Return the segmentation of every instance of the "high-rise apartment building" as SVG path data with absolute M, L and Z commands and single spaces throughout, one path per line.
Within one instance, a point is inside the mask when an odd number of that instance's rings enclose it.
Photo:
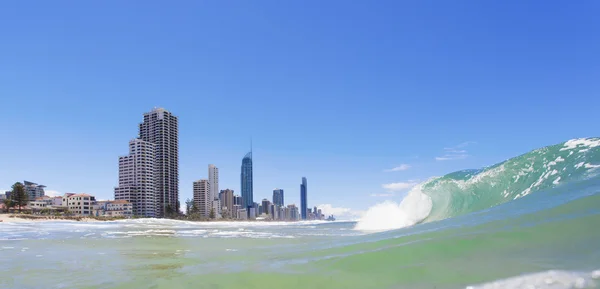
M 202 179 L 193 183 L 193 198 L 194 204 L 199 208 L 200 214 L 206 217 L 209 217 L 211 209 L 212 202 L 210 199 L 210 182 L 206 179 Z
M 155 175 L 157 212 L 158 216 L 164 216 L 166 211 L 169 207 L 175 212 L 179 211 L 178 203 L 179 195 L 178 185 L 179 181 L 178 168 L 178 118 L 168 111 L 162 108 L 156 108 L 151 111 L 144 114 L 144 120 L 139 126 L 139 138 L 144 141 L 154 144 L 155 148 Z
M 263 199 L 262 202 L 261 206 L 262 208 L 262 213 L 267 214 L 269 214 L 270 209 L 271 205 L 271 202 L 267 199 Z
M 119 177 L 118 186 L 114 189 L 115 200 L 125 200 L 132 204 L 132 211 L 134 216 L 153 217 L 157 216 L 155 176 L 155 149 L 154 144 L 138 139 L 130 140 L 129 147 L 129 155 L 119 157 Z
M 219 196 L 219 172 L 217 167 L 212 164 L 211 163 L 208 167 L 209 182 L 210 188 L 210 198 L 212 203 L 211 205 L 213 209 L 214 209 L 216 214 L 220 214 L 221 212 L 221 208 Z
M 252 152 L 248 152 L 244 157 L 242 161 L 241 170 L 241 187 L 242 203 L 242 207 L 248 209 L 248 213 L 250 208 L 254 207 L 253 194 L 253 175 Z
M 228 212 L 230 217 L 233 217 L 232 213 L 233 211 L 234 203 L 234 199 L 233 190 L 227 189 L 225 190 L 221 190 L 219 196 L 220 201 L 221 205 L 221 211 L 226 211 Z
M 36 183 L 31 182 L 27 181 L 24 181 L 24 186 L 26 193 L 28 196 L 28 200 L 33 201 L 37 198 L 45 196 L 45 192 L 44 190 L 45 186 L 36 184 Z
M 277 188 L 273 190 L 273 196 L 272 198 L 273 204 L 280 206 L 284 206 L 284 190 L 282 189 L 277 189 Z
M 301 201 L 301 207 L 300 209 L 302 221 L 307 219 L 307 181 L 305 177 L 302 178 L 302 183 L 300 187 Z

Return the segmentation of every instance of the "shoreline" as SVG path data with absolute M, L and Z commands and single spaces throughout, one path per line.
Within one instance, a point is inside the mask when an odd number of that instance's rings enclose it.
M 37 222 L 65 221 L 86 222 L 95 222 L 110 221 L 108 220 L 103 220 L 94 218 L 86 217 L 76 217 L 54 216 L 35 215 L 25 214 L 8 214 L 2 213 L 0 216 L 0 224 L 5 223 L 14 223 Z

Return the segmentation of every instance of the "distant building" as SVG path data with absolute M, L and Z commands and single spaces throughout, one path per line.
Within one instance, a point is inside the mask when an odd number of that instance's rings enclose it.
M 133 209 L 133 215 L 147 217 L 157 217 L 158 215 L 156 187 L 155 144 L 139 139 L 134 139 L 129 142 L 129 155 L 119 157 L 119 184 L 114 190 L 114 194 L 115 200 L 121 200 L 126 201 L 132 205 Z
M 253 196 L 253 169 L 252 156 L 252 152 L 248 152 L 244 157 L 242 161 L 241 170 L 241 187 L 242 203 L 242 207 L 249 209 L 254 205 Z
M 270 214 L 270 210 L 271 204 L 269 200 L 267 199 L 263 199 L 262 202 L 261 207 L 262 205 L 262 213 L 266 214 Z
M 3 199 L 7 199 L 7 197 L 6 193 L 0 193 L 0 201 L 5 200 Z
M 273 204 L 281 206 L 284 206 L 284 190 L 282 189 L 277 189 L 277 188 L 273 190 L 273 196 L 272 198 Z
M 194 203 L 199 209 L 201 216 L 209 217 L 210 212 L 212 204 L 212 200 L 210 200 L 210 182 L 206 179 L 202 179 L 193 183 L 193 199 Z
M 301 203 L 301 207 L 300 209 L 302 221 L 307 219 L 307 181 L 305 177 L 302 178 L 302 183 L 300 187 Z
M 238 195 L 234 195 L 233 200 L 235 201 L 233 201 L 234 203 L 232 204 L 236 205 L 243 206 L 243 202 L 242 197 Z
M 208 178 L 210 189 L 210 199 L 212 202 L 212 209 L 214 209 L 216 215 L 221 215 L 221 208 L 219 196 L 219 170 L 215 165 L 211 164 L 208 167 Z
M 226 211 L 230 213 L 230 217 L 234 218 L 233 217 L 232 212 L 234 204 L 234 194 L 233 196 L 234 191 L 229 189 L 225 189 L 227 190 L 221 190 L 219 194 L 219 197 L 221 205 L 221 210 L 223 211 L 228 210 Z
M 133 205 L 129 202 L 125 200 L 117 200 L 113 201 L 107 201 L 97 202 L 97 205 L 94 207 L 96 216 L 121 217 L 131 217 L 133 214 Z
M 34 200 L 37 198 L 45 196 L 45 192 L 44 190 L 45 186 L 36 184 L 36 183 L 31 182 L 27 181 L 24 181 L 24 184 L 25 190 L 28 196 L 28 200 Z
M 239 210 L 241 210 L 241 206 L 239 205 L 233 205 L 233 207 L 231 211 L 231 218 L 234 219 L 240 219 Z
M 237 210 L 238 219 L 243 220 L 247 220 L 248 218 L 249 212 L 248 214 L 247 209 L 242 209 L 244 208 Z
M 48 208 L 52 207 L 53 203 L 53 198 L 46 196 L 42 196 L 44 197 L 39 197 L 34 200 L 28 202 L 28 206 L 34 210 L 39 209 Z

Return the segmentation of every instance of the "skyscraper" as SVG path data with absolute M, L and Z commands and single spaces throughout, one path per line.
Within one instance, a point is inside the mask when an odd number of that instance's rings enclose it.
M 219 200 L 219 172 L 217 167 L 212 164 L 211 163 L 208 167 L 209 180 L 210 188 L 210 195 L 211 205 L 213 209 L 214 209 L 216 214 L 220 214 L 221 208 L 221 206 Z
M 272 198 L 273 204 L 280 206 L 284 206 L 284 190 L 282 189 L 277 189 L 277 188 L 273 190 L 273 196 Z
M 253 179 L 252 156 L 252 152 L 248 152 L 244 157 L 242 161 L 241 170 L 241 185 L 242 203 L 242 207 L 248 209 L 248 210 L 254 206 L 253 195 Z
M 152 111 L 144 114 L 144 121 L 139 126 L 139 139 L 155 144 L 155 176 L 157 207 L 157 216 L 164 216 L 168 207 L 175 212 L 179 211 L 178 204 L 179 195 L 178 184 L 179 180 L 178 171 L 178 118 L 163 108 L 154 108 Z
M 132 204 L 133 216 L 154 217 L 158 216 L 157 215 L 155 176 L 155 148 L 154 144 L 138 139 L 130 140 L 129 147 L 129 155 L 119 157 L 119 179 L 118 186 L 114 189 L 115 196 L 115 200 L 126 200 Z
M 210 182 L 206 179 L 202 179 L 193 183 L 193 198 L 194 204 L 199 208 L 200 214 L 208 218 L 210 213 L 212 202 L 210 199 Z
M 307 218 L 307 181 L 305 177 L 302 178 L 302 183 L 300 186 L 301 202 L 301 206 L 300 210 L 301 212 L 301 216 L 302 220 L 306 220 Z

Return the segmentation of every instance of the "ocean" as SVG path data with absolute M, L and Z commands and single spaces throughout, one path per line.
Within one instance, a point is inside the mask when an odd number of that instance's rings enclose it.
M 412 189 L 400 203 L 385 202 L 369 209 L 359 221 L 277 223 L 257 222 L 220 222 L 202 223 L 156 219 L 141 219 L 94 223 L 72 222 L 44 222 L 0 223 L 0 288 L 308 288 L 600 288 L 600 138 L 573 140 L 532 151 L 487 168 L 461 171 L 430 179 Z

